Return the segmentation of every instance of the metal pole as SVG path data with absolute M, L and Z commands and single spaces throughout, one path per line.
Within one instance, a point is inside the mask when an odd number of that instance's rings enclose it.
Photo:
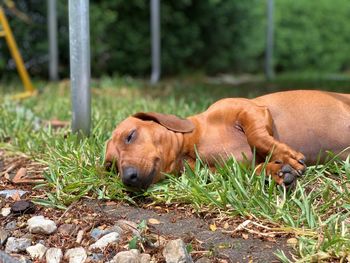
M 161 47 L 160 40 L 160 0 L 151 0 L 150 10 L 151 12 L 151 39 L 152 53 L 151 51 L 152 57 L 152 66 L 151 83 L 154 84 L 158 82 L 160 77 L 161 72 L 160 57 L 161 56 L 160 51 Z
M 266 43 L 265 64 L 265 74 L 267 79 L 270 80 L 274 78 L 273 59 L 274 38 L 274 24 L 273 20 L 274 12 L 274 0 L 267 0 L 267 26 Z
M 57 33 L 57 9 L 56 0 L 48 0 L 48 25 L 49 47 L 49 76 L 50 80 L 54 81 L 58 80 L 58 54 Z
M 70 69 L 71 83 L 72 105 L 73 109 L 72 116 L 72 132 L 80 132 L 86 135 L 90 135 L 91 115 L 91 109 L 90 80 L 90 47 L 89 24 L 89 0 L 69 0 L 69 31 L 70 53 Z

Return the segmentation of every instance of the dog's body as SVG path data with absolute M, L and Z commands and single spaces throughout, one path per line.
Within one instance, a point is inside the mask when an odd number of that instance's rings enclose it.
M 319 159 L 324 159 L 326 150 L 338 153 L 350 146 L 350 94 L 345 94 L 304 90 L 274 93 L 253 99 L 233 98 L 223 99 L 210 106 L 205 112 L 183 119 L 170 115 L 155 113 L 138 113 L 128 118 L 118 125 L 113 134 L 112 139 L 108 142 L 105 159 L 107 163 L 116 162 L 124 183 L 136 187 L 147 188 L 150 184 L 158 181 L 163 177 L 161 173 L 170 173 L 179 172 L 183 167 L 185 161 L 193 165 L 196 158 L 196 150 L 201 158 L 208 163 L 209 167 L 214 167 L 218 161 L 234 156 L 238 161 L 251 161 L 255 148 L 257 164 L 264 162 L 266 157 L 270 155 L 270 159 L 265 171 L 279 184 L 292 185 L 295 181 L 297 176 L 303 173 L 305 169 L 305 158 L 308 164 L 313 164 Z M 344 159 L 350 151 L 345 151 L 341 155 Z

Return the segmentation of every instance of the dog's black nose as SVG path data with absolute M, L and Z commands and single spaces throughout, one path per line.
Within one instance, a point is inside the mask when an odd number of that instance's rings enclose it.
M 125 185 L 130 186 L 138 187 L 139 181 L 138 170 L 134 167 L 126 167 L 124 168 L 123 169 L 122 180 Z

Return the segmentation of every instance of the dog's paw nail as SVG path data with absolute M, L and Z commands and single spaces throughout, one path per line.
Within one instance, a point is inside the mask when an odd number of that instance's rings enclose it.
M 286 173 L 283 181 L 285 185 L 289 185 L 293 183 L 295 179 L 294 175 L 290 173 L 287 173 L 287 175 Z
M 305 166 L 305 159 L 300 159 L 297 161 L 301 164 Z
M 299 169 L 300 170 L 297 170 L 299 176 L 303 175 L 304 171 Z

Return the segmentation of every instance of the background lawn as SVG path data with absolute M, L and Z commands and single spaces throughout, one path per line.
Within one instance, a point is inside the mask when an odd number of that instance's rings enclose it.
M 272 83 L 263 82 L 249 76 L 248 81 L 237 85 L 229 85 L 222 82 L 223 78 L 207 80 L 201 77 L 184 78 L 180 80 L 167 80 L 154 87 L 149 86 L 146 82 L 129 78 L 103 78 L 92 81 L 92 101 L 93 131 L 91 137 L 80 140 L 70 132 L 70 128 L 55 129 L 45 123 L 56 118 L 63 121 L 70 121 L 71 113 L 69 82 L 65 81 L 55 84 L 36 82 L 36 86 L 40 88 L 39 95 L 20 102 L 11 101 L 8 96 L 21 90 L 21 84 L 12 82 L 1 85 L 0 126 L 0 147 L 9 151 L 25 153 L 33 159 L 43 163 L 49 168 L 45 172 L 47 183 L 37 187 L 46 187 L 48 199 L 36 201 L 42 204 L 63 208 L 86 195 L 93 198 L 125 200 L 129 202 L 180 203 L 189 203 L 199 212 L 218 212 L 230 216 L 238 216 L 255 220 L 270 225 L 270 230 L 279 233 L 290 233 L 298 238 L 295 255 L 306 262 L 323 258 L 329 260 L 350 259 L 350 232 L 349 228 L 350 198 L 350 160 L 342 161 L 331 155 L 327 164 L 309 167 L 304 177 L 299 182 L 296 190 L 291 193 L 286 193 L 271 181 L 265 182 L 265 178 L 255 176 L 253 167 L 243 167 L 234 160 L 229 161 L 215 173 L 210 172 L 199 159 L 195 171 L 188 169 L 183 176 L 176 178 L 170 176 L 167 180 L 152 187 L 144 193 L 129 193 L 114 174 L 105 172 L 102 167 L 105 142 L 109 137 L 115 125 L 129 115 L 138 111 L 154 111 L 176 114 L 184 117 L 202 111 L 219 98 L 237 96 L 252 97 L 277 90 L 297 88 L 334 90 L 350 93 L 350 78 L 341 76 L 331 76 L 324 78 L 313 76 L 281 76 Z M 288 261 L 281 251 L 280 256 L 282 260 Z M 247 78 L 239 78 L 236 83 Z

